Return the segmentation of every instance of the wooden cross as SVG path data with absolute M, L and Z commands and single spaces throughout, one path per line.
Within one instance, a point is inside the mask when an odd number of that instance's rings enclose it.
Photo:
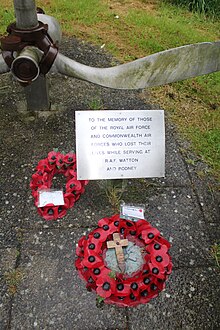
M 107 247 L 110 248 L 115 248 L 117 261 L 119 267 L 122 272 L 125 272 L 125 262 L 124 255 L 122 247 L 127 246 L 128 246 L 128 239 L 121 239 L 119 233 L 113 233 L 113 241 L 108 241 L 107 243 Z

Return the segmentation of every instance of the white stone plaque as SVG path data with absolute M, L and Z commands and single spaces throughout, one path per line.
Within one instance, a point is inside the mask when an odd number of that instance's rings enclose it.
M 76 111 L 76 144 L 77 166 L 77 176 L 78 180 L 116 179 L 128 178 L 157 177 L 164 177 L 165 173 L 165 141 L 164 110 L 116 110 L 98 111 Z

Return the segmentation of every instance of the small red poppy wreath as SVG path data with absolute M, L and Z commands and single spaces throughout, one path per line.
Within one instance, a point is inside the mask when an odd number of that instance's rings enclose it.
M 74 206 L 75 202 L 80 198 L 81 194 L 85 191 L 85 186 L 89 182 L 85 180 L 77 180 L 76 165 L 76 158 L 75 154 L 71 152 L 67 154 L 64 154 L 57 151 L 52 151 L 48 153 L 48 157 L 44 159 L 40 160 L 36 168 L 36 172 L 32 175 L 32 179 L 30 183 L 30 187 L 32 191 L 32 194 L 35 200 L 35 205 L 37 208 L 38 212 L 44 219 L 49 220 L 56 220 L 57 218 L 61 218 L 65 216 L 68 209 Z M 56 206 L 53 204 L 48 204 L 43 207 L 39 207 L 39 190 L 46 190 L 51 188 L 52 184 L 53 177 L 58 174 L 63 174 L 66 178 L 66 184 L 63 195 L 64 199 L 64 205 L 60 205 Z
M 76 250 L 77 257 L 75 263 L 77 269 L 80 277 L 87 282 L 86 286 L 89 291 L 93 290 L 97 293 L 99 300 L 104 300 L 105 303 L 114 304 L 122 307 L 131 306 L 148 303 L 153 298 L 157 296 L 165 287 L 165 282 L 172 269 L 171 256 L 167 253 L 170 247 L 170 243 L 160 235 L 160 232 L 149 224 L 146 220 L 141 220 L 134 222 L 127 220 L 121 219 L 119 215 L 111 216 L 113 217 L 100 219 L 98 223 L 99 228 L 97 228 L 79 240 Z M 134 272 L 129 274 L 129 270 L 121 271 L 115 271 L 107 265 L 107 252 L 108 254 L 107 242 L 113 240 L 113 233 L 119 233 L 122 240 L 128 239 L 130 247 L 123 248 L 123 253 L 126 254 L 126 249 L 139 249 L 143 258 L 143 262 L 139 268 Z

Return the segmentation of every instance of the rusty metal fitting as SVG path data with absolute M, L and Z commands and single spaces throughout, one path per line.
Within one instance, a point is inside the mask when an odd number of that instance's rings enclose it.
M 16 57 L 12 63 L 11 68 L 12 74 L 16 77 L 18 81 L 22 83 L 26 83 L 27 81 L 31 82 L 37 79 L 40 73 L 39 62 L 40 62 L 40 58 L 38 49 L 34 49 L 33 47 L 25 47 L 21 52 L 18 57 Z
M 26 59 L 24 65 L 22 65 L 21 61 L 15 61 L 14 52 L 18 53 L 22 51 L 25 47 L 30 46 L 36 47 L 44 53 L 39 63 L 39 72 L 45 75 L 50 69 L 57 55 L 58 51 L 58 47 L 53 42 L 53 41 L 47 32 L 48 28 L 47 24 L 44 24 L 40 21 L 38 27 L 28 30 L 24 30 L 16 28 L 16 23 L 13 23 L 8 26 L 7 31 L 9 35 L 5 37 L 0 39 L 1 43 L 2 54 L 5 61 L 7 65 L 11 68 L 13 63 L 14 74 L 19 75 L 19 70 L 22 70 L 23 74 L 22 77 L 28 79 L 33 75 L 34 77 L 36 73 L 35 63 L 30 59 Z M 27 82 L 31 82 L 33 80 L 24 80 Z
M 37 13 L 41 14 L 45 14 L 44 10 L 40 7 L 37 7 L 37 9 L 36 7 Z

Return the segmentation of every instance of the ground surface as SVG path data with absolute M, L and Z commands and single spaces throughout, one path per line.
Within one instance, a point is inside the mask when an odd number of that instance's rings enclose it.
M 74 110 L 86 109 L 98 99 L 104 109 L 141 109 L 158 108 L 145 103 L 138 92 L 109 90 L 84 82 L 59 76 L 50 76 L 51 101 L 65 108 L 64 112 L 47 119 L 24 118 L 16 111 L 23 98 L 23 89 L 12 80 L 10 74 L 0 76 L 0 117 L 1 196 L 0 225 L 0 329 L 107 329 L 111 330 L 162 329 L 220 329 L 220 309 L 219 272 L 210 254 L 210 246 L 220 239 L 218 196 L 211 178 L 199 178 L 200 170 L 205 168 L 204 164 L 186 161 L 194 157 L 187 152 L 187 144 L 179 140 L 174 128 L 167 119 L 166 124 L 166 178 L 151 180 L 130 180 L 123 198 L 126 202 L 143 203 L 146 207 L 148 220 L 161 231 L 172 244 L 171 253 L 174 265 L 173 271 L 168 281 L 166 290 L 148 304 L 135 308 L 121 309 L 114 306 L 105 306 L 101 309 L 96 307 L 95 295 L 86 291 L 85 286 L 74 268 L 75 245 L 82 234 L 96 227 L 98 220 L 113 213 L 110 204 L 103 191 L 95 181 L 90 182 L 84 194 L 74 208 L 69 211 L 66 217 L 56 222 L 46 222 L 37 215 L 29 187 L 30 178 L 38 161 L 46 156 L 49 151 L 56 147 L 67 152 L 74 148 Z M 81 62 L 95 66 L 107 66 L 113 59 L 98 49 L 72 39 L 64 41 L 62 52 Z

